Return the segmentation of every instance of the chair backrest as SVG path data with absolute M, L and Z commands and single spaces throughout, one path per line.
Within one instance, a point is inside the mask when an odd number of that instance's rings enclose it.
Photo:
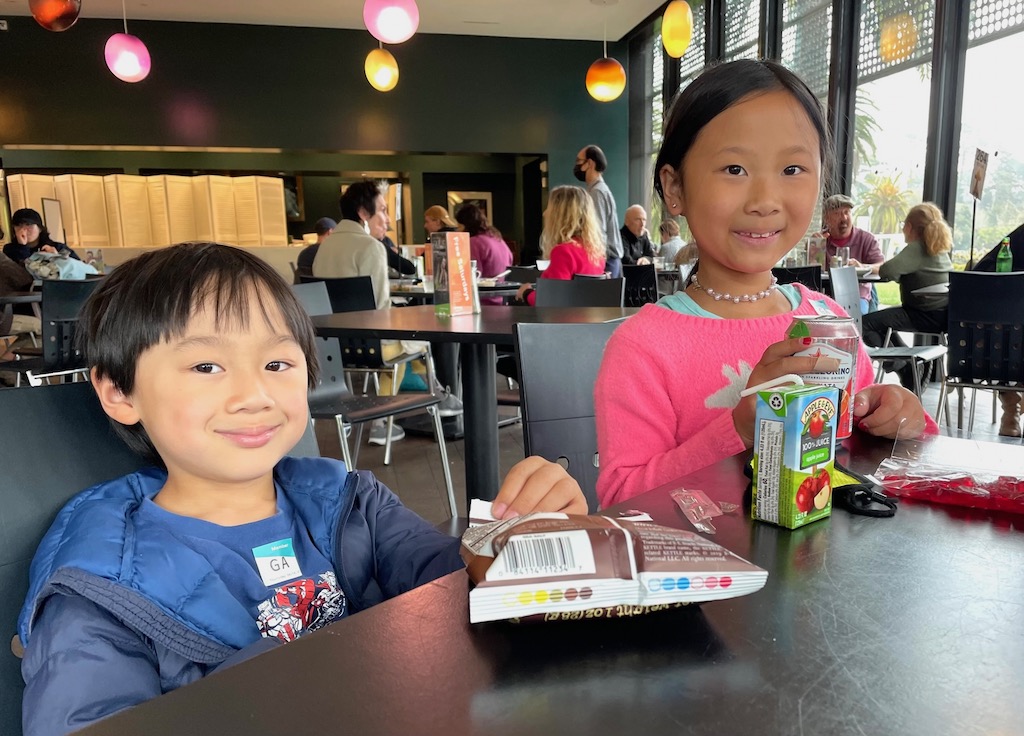
M 850 266 L 831 268 L 829 273 L 833 299 L 854 319 L 859 333 L 861 333 L 862 313 L 861 315 L 859 285 L 855 267 Z
M 596 483 L 598 473 L 596 429 L 594 417 L 594 386 L 606 342 L 622 320 L 606 323 L 546 324 L 517 324 L 515 328 L 525 449 L 527 455 L 539 455 L 553 462 L 565 458 L 568 471 L 582 487 L 591 511 L 597 510 Z
M 644 265 L 622 265 L 622 273 L 625 283 L 624 307 L 638 307 L 658 301 L 657 280 L 657 273 L 654 264 L 646 264 Z
M 776 276 L 779 284 L 801 283 L 814 290 L 820 292 L 822 289 L 821 266 L 817 265 L 810 266 L 790 267 L 786 268 L 778 267 L 772 269 L 773 274 Z
M 116 436 L 89 383 L 83 382 L 28 388 L 0 389 L 0 437 L 6 438 L 8 446 L 0 471 L 0 595 L 0 734 L 15 736 L 21 733 L 21 705 L 23 685 L 19 661 L 9 646 L 17 630 L 17 618 L 27 593 L 29 565 L 40 540 L 61 507 L 76 493 L 90 486 L 139 469 L 144 463 Z M 319 454 L 312 430 L 307 426 L 306 434 L 290 454 L 298 456 L 315 456 Z
M 520 283 L 535 283 L 538 279 L 540 271 L 535 267 L 511 266 L 506 277 L 508 281 Z
M 611 275 L 606 272 L 601 274 L 581 274 L 577 273 L 573 275 L 572 280 L 607 280 Z
M 363 276 L 344 278 L 320 278 L 299 274 L 300 283 L 308 283 L 320 281 L 326 285 L 333 313 L 369 310 L 374 310 L 376 305 L 371 276 Z
M 79 367 L 83 362 L 83 358 L 75 343 L 79 312 L 82 306 L 97 286 L 101 283 L 102 279 L 78 280 L 43 280 L 42 285 L 42 320 L 43 361 L 47 370 Z
M 948 335 L 948 359 L 947 372 L 949 376 L 969 381 L 983 380 L 1001 384 L 1024 382 L 1024 298 L 1024 273 L 954 272 L 949 273 Z
M 624 279 L 578 280 L 539 279 L 536 284 L 536 297 L 535 306 L 540 307 L 623 307 L 625 291 Z
M 326 284 L 322 281 L 296 284 L 292 286 L 293 292 L 309 316 L 315 316 L 331 314 L 332 310 Z

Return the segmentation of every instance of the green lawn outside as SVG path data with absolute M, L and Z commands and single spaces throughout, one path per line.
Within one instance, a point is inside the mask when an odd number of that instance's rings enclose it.
M 898 282 L 880 282 L 875 284 L 879 299 L 880 305 L 901 306 L 901 301 L 899 286 Z

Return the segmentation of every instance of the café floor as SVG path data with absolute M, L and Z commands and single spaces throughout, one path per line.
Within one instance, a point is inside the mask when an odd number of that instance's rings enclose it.
M 383 465 L 384 448 L 365 444 L 360 450 L 358 468 L 372 472 L 399 496 L 406 505 L 432 523 L 439 523 L 447 519 L 447 506 L 437 449 L 432 438 L 410 435 L 393 445 L 391 465 Z M 996 422 L 992 422 L 992 393 L 979 391 L 972 437 L 980 440 L 1021 444 L 1021 439 L 998 437 L 1000 411 L 997 407 Z M 503 476 L 513 465 L 524 457 L 522 425 L 518 423 L 499 429 L 500 471 Z M 460 515 L 465 515 L 464 441 L 448 441 L 449 461 Z M 318 422 L 317 433 L 322 455 L 338 458 L 342 456 L 333 422 Z M 939 393 L 937 384 L 929 384 L 924 397 L 924 405 L 930 414 L 934 412 Z M 953 393 L 950 404 L 955 434 L 957 399 Z M 971 392 L 965 392 L 965 424 L 966 426 Z M 886 380 L 896 380 L 888 374 Z

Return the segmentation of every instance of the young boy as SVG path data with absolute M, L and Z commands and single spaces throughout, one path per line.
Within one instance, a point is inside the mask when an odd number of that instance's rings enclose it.
M 93 386 L 119 434 L 156 466 L 86 490 L 66 504 L 42 542 L 31 565 L 29 594 L 18 625 L 25 651 L 23 721 L 26 735 L 64 733 L 190 682 L 273 643 L 285 642 L 462 567 L 458 540 L 442 534 L 410 511 L 368 472 L 350 472 L 334 459 L 285 457 L 308 427 L 307 388 L 317 383 L 314 328 L 288 286 L 265 262 L 241 250 L 211 243 L 189 243 L 154 251 L 121 265 L 98 289 L 83 309 L 82 326 Z M 580 487 L 556 464 L 529 457 L 510 471 L 496 501 L 495 512 L 507 517 L 535 510 L 587 513 Z

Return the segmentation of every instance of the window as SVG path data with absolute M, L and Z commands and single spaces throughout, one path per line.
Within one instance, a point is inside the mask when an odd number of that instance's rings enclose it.
M 796 0 L 784 4 L 782 50 L 782 63 L 801 77 L 825 106 L 827 99 L 831 50 L 832 0 Z
M 760 21 L 760 2 L 756 0 L 731 0 L 725 4 L 726 10 L 724 61 L 730 61 L 743 58 L 758 58 L 758 37 Z

